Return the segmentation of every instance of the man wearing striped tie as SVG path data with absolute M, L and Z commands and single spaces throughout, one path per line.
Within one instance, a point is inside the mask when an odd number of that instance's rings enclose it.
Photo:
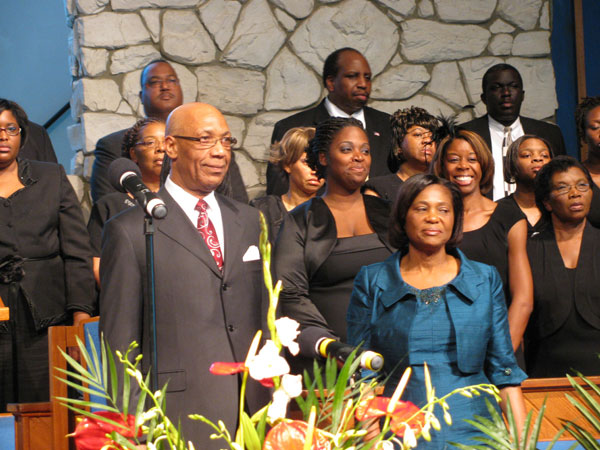
M 464 124 L 460 127 L 478 133 L 486 142 L 492 153 L 495 166 L 493 188 L 491 192 L 494 201 L 504 197 L 512 192 L 512 186 L 504 182 L 503 169 L 503 158 L 509 145 L 514 141 L 525 134 L 530 134 L 542 137 L 550 142 L 554 155 L 565 154 L 565 146 L 563 137 L 559 127 L 547 122 L 520 116 L 520 112 L 525 93 L 522 78 L 517 69 L 511 65 L 502 63 L 490 67 L 483 76 L 481 100 L 486 106 L 487 114 Z

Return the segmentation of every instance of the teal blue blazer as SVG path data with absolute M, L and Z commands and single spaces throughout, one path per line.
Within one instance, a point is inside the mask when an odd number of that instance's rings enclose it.
M 493 267 L 467 259 L 461 251 L 457 250 L 453 254 L 460 259 L 460 272 L 447 286 L 445 298 L 456 335 L 457 365 L 461 373 L 470 374 L 483 371 L 492 384 L 500 387 L 520 384 L 527 376 L 518 366 L 513 352 L 509 331 L 506 305 L 501 281 L 497 270 Z M 362 344 L 364 348 L 382 353 L 385 359 L 384 369 L 389 373 L 395 369 L 403 371 L 406 365 L 420 364 L 424 361 L 410 361 L 408 339 L 416 303 L 405 301 L 414 296 L 408 284 L 403 281 L 400 271 L 401 252 L 396 252 L 383 262 L 363 267 L 356 278 L 347 314 L 348 330 L 348 343 L 354 345 Z M 401 367 L 397 367 L 400 360 Z

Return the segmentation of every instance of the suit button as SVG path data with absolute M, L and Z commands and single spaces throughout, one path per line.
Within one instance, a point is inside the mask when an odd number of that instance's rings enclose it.
M 11 205 L 11 201 L 7 199 L 6 201 L 5 199 L 4 205 L 5 207 L 9 207 Z
M 512 371 L 510 368 L 506 368 L 504 371 L 504 374 L 507 376 L 511 375 Z
M 225 291 L 228 289 L 228 286 L 225 282 L 222 286 L 222 290 Z
M 235 331 L 235 327 L 232 325 L 228 325 L 227 329 L 228 329 L 229 332 L 231 332 Z

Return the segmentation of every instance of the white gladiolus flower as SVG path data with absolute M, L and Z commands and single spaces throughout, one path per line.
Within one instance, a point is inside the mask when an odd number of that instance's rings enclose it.
M 277 334 L 283 346 L 285 346 L 289 350 L 292 355 L 297 355 L 299 352 L 299 345 L 295 341 L 297 337 L 300 333 L 299 329 L 299 323 L 296 321 L 287 317 L 281 317 L 275 321 L 275 325 Z
M 404 438 L 403 441 L 404 446 L 408 448 L 413 448 L 417 446 L 417 441 L 414 432 L 407 423 L 405 426 Z
M 271 378 L 289 373 L 290 368 L 286 360 L 280 356 L 276 344 L 271 340 L 267 340 L 265 344 L 256 356 L 251 359 L 247 364 L 249 371 L 249 375 L 256 380 Z
M 272 423 L 278 419 L 285 417 L 287 410 L 287 406 L 291 398 L 299 396 L 302 390 L 302 375 L 295 375 L 284 374 L 282 378 L 280 387 L 274 392 L 272 402 L 269 406 L 267 414 L 271 422 Z
M 302 375 L 294 375 L 284 374 L 281 381 L 281 385 L 280 389 L 283 389 L 290 398 L 294 398 L 300 395 L 302 391 Z

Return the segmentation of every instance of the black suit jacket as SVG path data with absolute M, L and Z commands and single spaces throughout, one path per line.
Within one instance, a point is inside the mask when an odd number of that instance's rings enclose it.
M 123 139 L 127 128 L 119 131 L 112 133 L 98 140 L 94 153 L 95 157 L 92 169 L 91 182 L 91 195 L 94 202 L 98 201 L 102 196 L 115 191 L 108 179 L 108 168 L 111 162 L 121 156 Z M 232 152 L 232 157 L 228 173 L 232 188 L 232 198 L 244 203 L 248 203 L 248 197 L 244 183 L 238 166 L 235 160 L 235 152 Z
M 530 134 L 542 137 L 548 141 L 552 147 L 555 156 L 558 155 L 566 154 L 564 139 L 561 131 L 559 127 L 550 123 L 526 117 L 520 116 L 520 120 L 525 134 Z M 491 137 L 489 127 L 488 114 L 460 125 L 464 129 L 475 132 L 483 138 L 491 151 Z
M 220 272 L 201 235 L 173 198 L 162 188 L 159 192 L 169 210 L 167 218 L 155 222 L 156 231 L 154 236 L 159 385 L 169 382 L 167 392 L 167 413 L 175 424 L 180 420 L 185 439 L 193 441 L 198 449 L 221 449 L 225 443 L 208 439 L 213 429 L 200 422 L 191 420 L 186 416 L 191 413 L 201 414 L 215 422 L 221 418 L 233 434 L 237 423 L 240 380 L 238 376 L 216 376 L 209 373 L 210 364 L 217 361 L 244 361 L 254 334 L 260 329 L 264 310 L 262 302 L 263 285 L 261 259 L 243 260 L 250 246 L 259 246 L 259 217 L 256 209 L 217 194 L 224 226 L 224 272 Z M 126 350 L 131 341 L 138 341 L 144 355 L 143 364 L 144 372 L 149 368 L 148 306 L 144 299 L 146 278 L 145 241 L 143 231 L 144 214 L 140 208 L 134 207 L 127 210 L 108 221 L 105 227 L 101 260 L 100 328 L 113 350 Z M 249 380 L 246 397 L 248 405 L 253 412 L 268 402 L 268 392 L 255 381 Z
M 283 315 L 300 322 L 302 332 L 298 339 L 302 355 L 306 357 L 316 357 L 315 346 L 320 338 L 326 336 L 335 337 L 335 333 L 323 315 L 309 297 L 310 287 L 316 272 L 331 254 L 338 240 L 335 219 L 323 199 L 317 196 L 297 207 L 284 217 L 284 221 L 279 232 L 273 254 L 273 266 L 276 271 L 276 279 L 282 280 L 283 288 L 279 297 Z M 368 221 L 391 255 L 395 250 L 389 242 L 388 235 L 390 209 L 391 203 L 375 196 L 365 195 L 363 197 Z M 339 302 L 339 316 L 345 318 L 348 299 L 344 302 Z
M 390 172 L 386 162 L 392 146 L 392 133 L 390 119 L 390 115 L 369 107 L 364 107 L 366 130 L 370 145 L 372 159 L 370 173 L 370 177 L 389 174 Z M 319 123 L 330 117 L 323 100 L 318 106 L 301 112 L 281 120 L 275 124 L 271 140 L 271 144 L 282 139 L 283 135 L 291 128 L 305 126 L 315 127 Z M 281 195 L 287 192 L 289 185 L 287 174 L 278 167 L 269 163 L 267 169 L 267 194 Z
M 52 143 L 46 130 L 44 127 L 33 122 L 29 121 L 28 124 L 28 135 L 27 140 L 19 152 L 19 157 L 23 159 L 57 163 L 57 158 Z

